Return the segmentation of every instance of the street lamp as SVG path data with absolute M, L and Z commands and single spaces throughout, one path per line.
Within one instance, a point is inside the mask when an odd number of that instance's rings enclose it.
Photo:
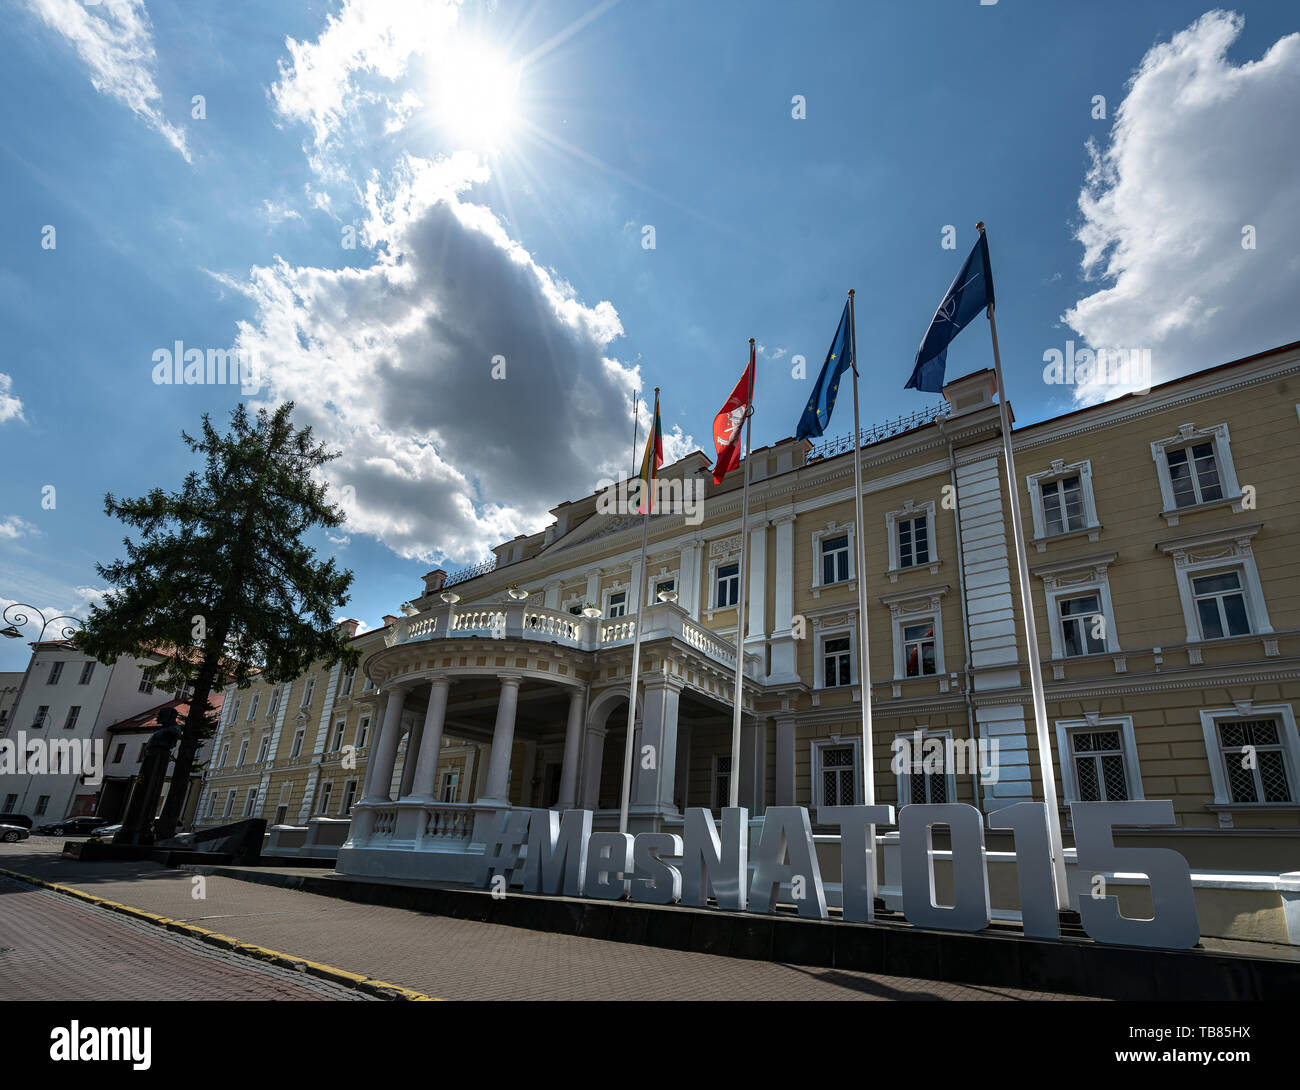
M 27 604 L 14 602 L 7 606 L 0 615 L 4 621 L 9 622 L 7 627 L 0 629 L 0 635 L 12 639 L 22 638 L 23 634 L 20 628 L 32 622 L 27 610 L 38 617 L 41 622 L 40 633 L 34 642 L 42 642 L 47 628 L 57 621 L 72 622 L 61 627 L 59 639 L 70 641 L 84 624 L 80 619 L 70 615 L 58 615 L 47 618 L 41 610 Z

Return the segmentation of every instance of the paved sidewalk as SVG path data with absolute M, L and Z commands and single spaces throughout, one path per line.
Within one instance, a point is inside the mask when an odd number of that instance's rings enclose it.
M 596 1000 L 989 1000 L 1074 999 L 1078 997 L 1005 988 L 976 986 L 746 960 L 642 946 L 441 917 L 405 910 L 359 904 L 211 875 L 198 887 L 195 875 L 149 863 L 81 863 L 63 860 L 46 846 L 30 841 L 0 848 L 0 868 L 39 877 L 279 951 L 379 979 L 443 999 Z
M 39 889 L 0 877 L 0 1000 L 37 1001 L 48 1000 L 109 1001 L 162 1000 L 278 1000 L 303 1001 L 368 999 L 363 993 L 235 954 L 57 893 Z

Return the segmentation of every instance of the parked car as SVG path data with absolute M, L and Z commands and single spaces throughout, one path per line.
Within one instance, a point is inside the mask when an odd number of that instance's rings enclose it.
M 108 824 L 107 820 L 97 817 L 83 816 L 68 818 L 63 821 L 40 826 L 35 829 L 36 834 L 59 836 L 72 835 L 87 835 Z
M 102 840 L 111 840 L 124 826 L 120 823 L 99 827 L 93 831 L 93 836 Z
M 34 824 L 33 819 L 23 814 L 13 813 L 0 813 L 0 825 L 7 825 L 20 826 L 28 830 L 32 828 Z
M 30 835 L 29 829 L 18 825 L 0 823 L 0 842 L 7 843 L 15 843 L 27 839 Z

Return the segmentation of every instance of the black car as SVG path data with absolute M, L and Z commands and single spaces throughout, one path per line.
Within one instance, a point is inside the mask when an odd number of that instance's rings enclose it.
M 0 825 L 20 826 L 29 830 L 33 827 L 33 819 L 23 814 L 11 813 L 0 813 Z
M 110 824 L 108 820 L 96 817 L 82 816 L 69 818 L 64 821 L 43 825 L 35 829 L 36 834 L 59 836 L 72 835 L 89 835 L 98 828 Z

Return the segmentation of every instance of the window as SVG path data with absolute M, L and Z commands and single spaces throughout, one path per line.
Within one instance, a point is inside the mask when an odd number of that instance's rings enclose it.
M 331 752 L 336 752 L 340 751 L 342 747 L 345 728 L 345 721 L 339 721 L 336 725 L 330 748 Z
M 255 814 L 258 803 L 258 790 L 255 786 L 249 789 L 244 810 L 244 817 L 251 817 Z
M 357 780 L 347 780 L 344 785 L 341 815 L 348 816 L 351 814 L 356 797 L 357 787 Z M 454 796 L 450 799 L 444 798 L 444 801 L 455 802 Z
M 896 523 L 898 558 L 898 567 L 905 568 L 930 563 L 929 533 L 927 516 L 922 515 L 909 519 L 899 519 Z
M 932 619 L 914 624 L 903 626 L 902 634 L 905 665 L 905 676 L 910 677 L 928 676 L 936 673 L 935 621 Z
M 1063 803 L 1109 801 L 1141 801 L 1143 797 L 1133 723 L 1131 716 L 1104 717 L 1094 715 L 1081 719 L 1056 721 L 1057 754 L 1063 789 Z
M 207 808 L 206 809 L 206 817 L 211 819 L 214 815 L 217 799 L 217 795 L 215 791 L 209 795 Z
M 42 816 L 46 813 L 50 798 L 50 795 L 41 795 L 38 798 L 34 814 L 34 816 Z
M 254 692 L 251 699 L 248 713 L 247 720 L 252 721 L 256 716 L 260 698 L 260 692 Z
M 265 762 L 268 757 L 271 737 L 269 733 L 263 733 L 260 740 L 257 761 L 259 764 Z
M 224 768 L 227 763 L 230 746 L 230 742 L 228 741 L 224 743 L 220 752 L 220 757 L 218 763 L 218 768 Z
M 113 763 L 120 763 L 124 757 L 126 749 L 126 743 L 119 743 L 116 748 L 113 760 Z
M 1027 482 L 1037 551 L 1046 552 L 1045 539 L 1061 535 L 1086 533 L 1091 542 L 1099 539 L 1101 526 L 1097 514 L 1092 478 L 1091 462 L 1087 460 L 1067 464 L 1063 459 L 1053 459 L 1049 469 L 1027 476 Z
M 822 586 L 849 580 L 849 540 L 847 534 L 831 538 L 823 538 L 821 544 L 822 576 Z
M 1085 525 L 1081 483 L 1078 475 L 1040 482 L 1045 534 L 1052 535 L 1083 529 Z
M 1200 717 L 1217 808 L 1240 805 L 1294 804 L 1300 801 L 1296 786 L 1300 776 L 1300 737 L 1292 704 L 1258 705 L 1250 700 L 1235 701 L 1233 707 L 1200 710 Z M 1220 812 L 1220 826 L 1232 828 L 1231 814 Z
M 277 807 L 273 824 L 279 826 L 284 825 L 287 819 L 288 805 L 281 803 Z
M 1218 472 L 1213 443 L 1205 442 L 1165 452 L 1175 506 L 1182 507 L 1222 499 L 1223 491 Z
M 625 616 L 627 612 L 627 591 L 613 591 L 608 594 L 606 616 L 611 619 Z
M 1192 578 L 1192 588 L 1201 637 L 1206 640 L 1250 633 L 1250 625 L 1240 575 L 1236 570 Z
M 813 742 L 812 764 L 814 801 L 817 806 L 854 805 L 859 795 L 859 773 L 858 747 L 856 742 L 840 742 L 833 740 Z
M 718 565 L 716 570 L 715 581 L 715 608 L 724 608 L 737 606 L 739 594 L 739 562 Z
M 234 766 L 239 767 L 244 764 L 249 746 L 249 740 L 246 736 L 241 742 L 236 761 Z
M 7 721 L 9 716 L 9 709 L 0 709 L 0 727 L 3 727 Z
M 676 581 L 675 577 L 668 577 L 654 580 L 652 584 L 652 604 L 658 601 L 660 593 L 666 593 L 670 594 L 676 591 Z
M 353 686 L 355 674 L 355 668 L 346 671 L 343 675 L 340 690 L 340 696 L 345 697 L 351 694 Z
M 267 717 L 274 716 L 278 708 L 281 695 L 281 686 L 276 686 L 272 691 L 267 711 Z
M 65 730 L 71 730 L 75 728 L 81 710 L 81 706 L 72 706 L 69 710 L 63 728 Z
M 1105 637 L 1106 620 L 1101 608 L 1099 595 L 1093 594 L 1080 597 L 1058 597 L 1056 601 L 1058 610 L 1063 652 L 1065 656 L 1077 656 L 1105 652 L 1107 648 Z
M 234 697 L 231 707 L 230 716 L 227 725 L 232 724 L 237 721 L 242 697 L 238 696 Z
M 823 642 L 824 683 L 826 687 L 840 686 L 851 684 L 851 674 L 852 656 L 849 636 L 840 637 L 826 638 Z
M 318 814 L 327 814 L 329 810 L 333 786 L 332 781 L 325 781 L 321 786 L 318 804 L 315 809 Z
M 96 663 L 93 659 L 83 664 L 78 683 L 82 685 L 89 684 L 93 675 Z
M 956 802 L 955 769 L 949 766 L 948 750 L 952 741 L 951 732 L 921 729 L 895 736 L 894 746 L 899 805 L 918 804 L 939 804 Z
M 1072 766 L 1078 790 L 1078 802 L 1128 801 L 1127 781 L 1120 732 L 1116 730 L 1076 730 L 1070 734 Z
M 58 683 L 61 677 L 64 665 L 63 661 L 57 661 L 52 663 L 47 681 L 48 684 L 53 685 Z
M 1176 435 L 1150 443 L 1156 467 L 1163 505 L 1162 515 L 1170 526 L 1179 524 L 1179 511 L 1203 504 L 1230 504 L 1234 512 L 1243 511 L 1241 490 L 1238 484 L 1231 452 L 1227 423 L 1199 429 L 1190 423 L 1182 425 Z
M 150 667 L 142 669 L 138 691 L 143 693 L 150 694 L 154 691 L 154 679 L 156 672 L 155 668 Z
M 444 803 L 455 803 L 457 799 L 459 776 L 459 771 L 452 770 L 444 772 L 441 777 L 439 800 Z M 345 805 L 345 810 L 350 808 L 350 799 Z
M 731 754 L 715 754 L 712 760 L 713 767 L 712 774 L 712 786 L 713 790 L 712 803 L 714 809 L 730 806 L 731 763 Z
M 231 817 L 233 810 L 237 791 L 233 788 L 229 790 L 224 806 L 222 815 L 223 819 Z
M 4 812 L 9 813 L 13 812 L 16 805 L 18 796 L 12 793 L 5 796 Z
M 358 750 L 366 747 L 370 722 L 370 717 L 366 716 L 361 718 L 358 725 L 355 746 Z
M 300 707 L 306 707 L 310 705 L 313 697 L 315 681 L 315 677 L 309 677 L 306 682 Z
M 1031 569 L 1031 573 L 1043 580 L 1046 603 L 1047 626 L 1053 658 L 1057 659 L 1120 651 L 1108 579 L 1108 567 L 1119 554 L 1112 552 L 1044 565 Z M 1054 666 L 1059 679 L 1063 678 L 1063 666 Z
M 304 728 L 299 728 L 294 734 L 290 757 L 292 759 L 296 759 L 301 756 L 305 733 Z
M 49 712 L 49 706 L 43 705 L 38 707 L 31 729 L 39 729 L 44 726 Z

